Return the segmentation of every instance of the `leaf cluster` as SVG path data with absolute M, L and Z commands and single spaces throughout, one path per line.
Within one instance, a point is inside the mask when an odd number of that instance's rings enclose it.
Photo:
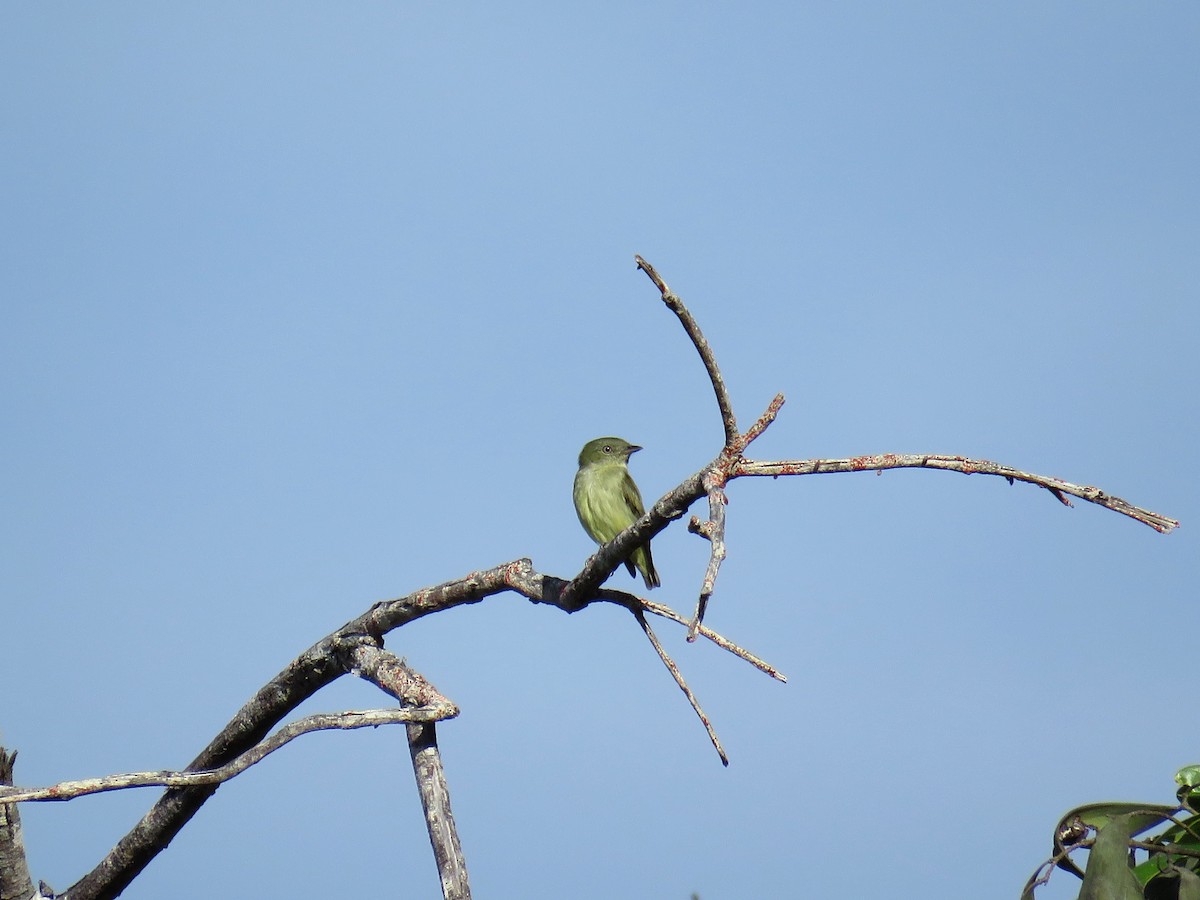
M 1056 867 L 1072 873 L 1083 880 L 1077 900 L 1200 900 L 1200 765 L 1191 765 L 1176 772 L 1177 806 L 1118 802 L 1091 803 L 1069 811 L 1059 822 L 1054 832 L 1054 855 L 1036 870 L 1026 885 L 1020 900 L 1034 900 L 1036 889 L 1047 882 Z M 1085 848 L 1088 852 L 1084 870 L 1073 860 L 1071 855 Z M 1163 830 L 1143 840 L 1138 837 L 1159 827 Z

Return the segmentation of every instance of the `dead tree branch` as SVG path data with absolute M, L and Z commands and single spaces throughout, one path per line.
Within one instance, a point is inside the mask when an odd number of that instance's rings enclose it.
M 116 897 L 170 841 L 216 790 L 218 782 L 209 775 L 257 748 L 287 713 L 340 676 L 353 673 L 380 686 L 406 706 L 417 707 L 444 702 L 423 718 L 430 723 L 458 711 L 418 674 L 381 647 L 381 636 L 414 620 L 447 609 L 478 602 L 502 592 L 516 592 L 535 602 L 574 612 L 592 602 L 615 602 L 628 606 L 629 598 L 592 596 L 579 606 L 568 605 L 563 598 L 567 581 L 537 572 L 529 559 L 519 559 L 392 600 L 382 601 L 302 653 L 261 689 L 238 712 L 183 773 L 170 773 L 194 780 L 178 786 L 165 785 L 169 789 L 100 864 L 61 896 L 66 900 L 87 900 Z M 433 779 L 419 786 L 422 791 L 444 777 L 420 737 L 418 778 Z M 778 678 L 776 670 L 706 629 L 704 635 Z M 428 818 L 439 823 L 450 821 L 439 811 L 449 806 L 434 803 Z M 461 859 L 461 848 L 445 856 L 446 860 Z M 682 623 L 677 613 L 670 618 Z
M 782 476 L 918 467 L 994 475 L 1035 484 L 1069 505 L 1067 494 L 1120 512 L 1165 533 L 1178 526 L 1177 521 L 1135 506 L 1093 487 L 1084 487 L 999 464 L 953 456 L 882 455 L 844 459 L 763 462 L 744 458 L 745 449 L 775 420 L 785 400 L 778 394 L 747 432 L 739 432 L 730 397 L 713 352 L 689 310 L 650 264 L 638 255 L 637 263 L 658 288 L 665 305 L 677 316 L 706 368 L 722 419 L 726 441 L 714 460 L 661 497 L 639 520 L 592 555 L 570 581 L 537 572 L 529 559 L 520 559 L 378 604 L 301 653 L 253 696 L 183 772 L 138 773 L 53 786 L 56 796 L 11 792 L 0 794 L 0 851 L 6 825 L 11 827 L 16 800 L 66 799 L 67 784 L 76 785 L 77 795 L 116 788 L 111 779 L 154 778 L 168 790 L 98 866 L 62 895 L 67 900 L 94 900 L 116 897 L 169 842 L 224 781 L 297 736 L 289 731 L 311 723 L 312 717 L 268 734 L 297 706 L 337 678 L 350 673 L 370 681 L 400 701 L 402 709 L 343 714 L 321 727 L 347 728 L 385 723 L 360 718 L 376 715 L 407 723 L 410 751 L 446 898 L 469 898 L 469 888 L 436 742 L 435 721 L 457 715 L 457 709 L 417 673 L 383 648 L 383 635 L 416 619 L 508 591 L 573 614 L 594 602 L 615 602 L 629 608 L 697 714 L 724 763 L 729 763 L 711 723 L 647 622 L 646 611 L 685 624 L 673 609 L 623 592 L 602 589 L 602 584 L 637 546 L 648 541 L 685 513 L 703 495 L 709 502 L 708 521 L 693 518 L 689 529 L 710 541 L 710 557 L 687 637 L 703 636 L 780 681 L 786 680 L 776 669 L 702 625 L 725 553 L 725 494 L 729 481 L 741 477 Z
M 719 408 L 725 433 L 727 447 L 736 439 L 738 432 L 732 405 L 723 377 L 717 364 L 712 349 L 691 313 L 676 294 L 671 291 L 654 267 L 639 255 L 634 255 L 638 268 L 645 272 L 660 291 L 663 301 L 679 319 L 685 330 L 699 354 L 709 376 Z
M 1003 476 L 1011 483 L 1018 480 L 1043 487 L 1064 504 L 1070 506 L 1067 494 L 1117 511 L 1166 534 L 1179 525 L 1178 521 L 1133 505 L 1096 487 L 1076 485 L 1056 478 L 1025 472 L 1003 464 L 954 456 L 888 454 L 841 460 L 813 460 L 766 462 L 745 459 L 743 455 L 748 445 L 773 422 L 785 400 L 780 393 L 748 431 L 739 434 L 725 383 L 711 348 L 679 296 L 670 290 L 662 276 L 641 255 L 634 255 L 638 266 L 654 282 L 666 304 L 679 318 L 708 371 L 725 429 L 725 445 L 715 460 L 658 501 L 644 517 L 594 555 L 564 592 L 571 603 L 581 603 L 634 547 L 654 536 L 702 495 L 709 497 L 709 520 L 692 517 L 688 530 L 711 542 L 710 559 L 700 591 L 687 640 L 695 640 L 713 592 L 716 578 L 725 555 L 725 487 L 731 479 L 746 476 L 773 476 L 918 467 Z
M 470 891 L 465 860 L 450 803 L 448 784 L 437 741 L 435 719 L 412 719 L 407 729 L 410 757 L 445 900 L 470 900 Z M 450 707 L 457 716 L 457 709 L 426 680 L 389 651 L 375 645 L 359 644 L 351 651 L 352 672 L 376 685 L 405 704 L 420 704 L 421 709 L 433 704 L 435 708 Z
M 642 609 L 636 607 L 633 612 L 640 626 L 662 661 L 688 700 L 691 706 L 703 725 L 724 766 L 729 766 L 729 759 L 710 721 L 673 660 L 665 650 L 650 626 Z
M 884 454 L 843 459 L 821 459 L 786 461 L 762 461 L 742 459 L 735 465 L 732 477 L 753 476 L 767 476 L 771 477 L 909 468 L 926 468 L 970 474 L 1000 475 L 1011 483 L 1019 481 L 1043 487 L 1065 505 L 1073 506 L 1063 495 L 1070 495 L 1125 515 L 1151 527 L 1161 533 L 1168 533 L 1180 525 L 1179 521 L 1137 506 L 1095 487 L 1076 485 L 1057 478 L 1026 472 L 1004 464 L 958 456 L 922 454 Z
M 437 741 L 435 721 L 409 725 L 407 730 L 411 761 L 416 779 L 433 851 L 445 900 L 470 900 L 470 890 L 466 865 L 450 803 L 449 790 Z
M 0 802 L 0 900 L 26 900 L 34 895 L 34 888 L 27 864 L 18 805 L 14 802 Z M 12 783 L 16 752 L 9 753 L 0 746 L 0 791 Z M 4 795 L 0 792 L 0 801 Z
M 200 771 L 157 771 L 130 773 L 67 781 L 40 788 L 0 787 L 0 802 L 63 801 L 82 796 L 139 787 L 159 787 L 180 788 L 220 784 L 231 779 L 302 735 L 328 730 L 348 730 L 385 725 L 423 723 L 450 718 L 458 714 L 457 707 L 449 706 L 411 709 L 380 709 L 311 715 L 284 726 L 257 745 L 225 765 L 215 769 Z
M 753 654 L 705 626 L 700 626 L 698 633 L 719 647 L 733 654 L 773 678 L 783 683 L 789 681 L 785 675 Z M 668 618 L 683 626 L 689 622 L 668 606 L 643 598 L 635 598 L 646 612 Z

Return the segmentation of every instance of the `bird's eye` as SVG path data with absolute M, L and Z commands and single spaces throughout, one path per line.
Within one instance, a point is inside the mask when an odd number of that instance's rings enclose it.
M 602 449 L 604 453 L 611 453 L 612 449 L 611 445 L 604 445 Z

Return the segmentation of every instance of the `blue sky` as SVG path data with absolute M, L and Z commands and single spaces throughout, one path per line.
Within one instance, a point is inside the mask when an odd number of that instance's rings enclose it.
M 690 305 L 716 350 L 744 428 L 780 390 L 788 405 L 751 454 L 763 459 L 928 451 L 983 457 L 1104 489 L 1185 522 L 1169 537 L 1084 503 L 1066 510 L 1043 491 L 994 479 L 915 471 L 734 482 L 730 489 L 729 552 L 708 622 L 789 674 L 784 686 L 664 625 L 660 628 L 733 758 L 726 770 L 630 617 L 601 607 L 570 617 L 507 595 L 405 627 L 387 642 L 464 710 L 439 733 L 477 897 L 682 898 L 829 896 L 854 883 L 865 897 L 1015 898 L 1067 808 L 1103 798 L 1169 802 L 1175 769 L 1200 760 L 1187 665 L 1196 625 L 1197 284 L 1200 280 L 1200 11 L 1191 4 L 1001 4 L 411 4 L 6 5 L 1 11 L 0 370 L 4 412 L 0 586 L 7 651 L 0 742 L 19 751 L 19 784 L 185 765 L 249 696 L 302 649 L 373 603 L 518 557 L 568 578 L 592 551 L 569 502 L 577 451 L 589 438 L 615 433 L 645 446 L 632 468 L 647 497 L 661 495 L 718 453 L 721 423 L 696 355 L 632 257 L 644 254 Z M 317 896 L 354 887 L 424 897 L 437 892 L 401 730 L 309 736 L 222 789 L 124 896 Z M 60 891 L 88 870 L 157 796 L 145 791 L 22 808 L 33 871 Z M 654 542 L 664 602 L 691 609 L 707 547 L 677 524 Z M 306 712 L 385 705 L 367 685 L 345 681 L 315 697 Z M 1075 885 L 1060 875 L 1045 897 L 1072 897 Z

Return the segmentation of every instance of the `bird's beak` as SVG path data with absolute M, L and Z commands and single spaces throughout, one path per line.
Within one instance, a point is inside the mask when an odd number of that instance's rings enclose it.
M 635 445 L 630 445 L 627 451 L 627 456 L 632 454 L 643 449 L 641 446 Z

